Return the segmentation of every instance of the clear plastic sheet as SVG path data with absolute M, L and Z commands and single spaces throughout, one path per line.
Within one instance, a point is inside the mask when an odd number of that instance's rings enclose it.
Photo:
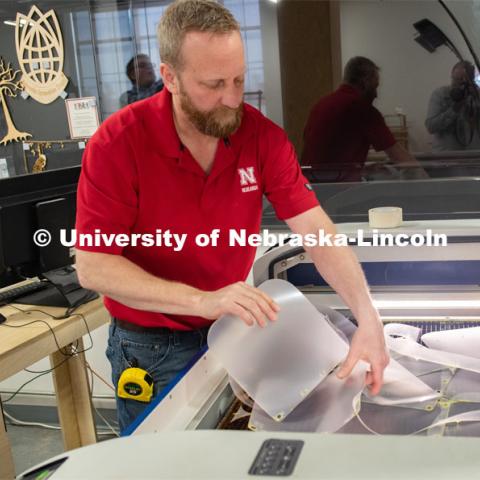
M 427 385 L 399 362 L 392 358 L 384 373 L 384 384 L 382 390 L 377 396 L 373 397 L 369 395 L 368 389 L 365 390 L 365 395 L 371 403 L 376 403 L 382 405 L 401 405 L 411 403 L 421 403 L 427 406 L 439 396 L 438 392 Z M 356 330 L 356 326 L 340 313 L 327 307 L 320 307 L 319 309 L 328 319 L 332 324 L 346 336 L 350 342 Z M 411 327 L 408 329 L 403 329 L 403 324 L 394 324 L 392 331 L 396 332 L 400 331 L 402 335 L 406 335 L 410 338 L 415 340 L 419 338 L 420 334 L 419 328 L 414 331 Z M 416 362 L 422 363 L 423 367 L 422 371 L 430 371 L 438 368 L 438 365 L 432 364 L 425 364 L 425 362 Z M 388 332 L 388 324 L 384 327 Z
M 390 363 L 385 370 L 384 375 L 384 384 L 380 393 L 374 397 L 370 396 L 367 389 L 364 393 L 371 403 L 375 403 L 383 405 L 399 405 L 422 402 L 423 404 L 428 405 L 439 396 L 438 392 L 427 385 L 413 373 L 404 367 L 401 363 L 391 359 Z M 350 341 L 355 333 L 357 327 L 353 323 L 340 313 L 328 307 L 323 306 L 318 308 L 334 326 Z M 416 340 L 420 335 L 420 329 L 415 331 L 411 328 L 402 330 L 403 324 L 394 324 L 397 328 L 394 327 L 394 331 L 398 332 L 398 325 L 402 334 Z M 423 372 L 438 369 L 438 365 L 434 364 L 427 364 L 424 362 L 417 362 L 419 370 Z M 385 328 L 388 330 L 388 324 Z
M 251 408 L 253 408 L 254 403 L 253 399 L 249 396 L 247 392 L 246 393 L 230 375 L 229 377 L 229 383 L 236 398 L 243 404 Z
M 276 279 L 264 282 L 259 288 L 271 296 L 281 307 L 277 321 L 268 323 L 266 329 L 256 325 L 249 327 L 237 317 L 232 315 L 223 316 L 212 325 L 208 335 L 208 342 L 211 353 L 217 357 L 229 373 L 242 389 L 246 391 L 265 412 L 277 421 L 282 421 L 337 365 L 341 363 L 348 353 L 348 345 L 335 331 L 323 315 L 293 286 L 285 281 Z
M 335 374 L 330 375 L 299 405 L 280 423 L 276 422 L 256 405 L 253 409 L 249 424 L 250 430 L 271 431 L 316 432 L 335 432 L 349 421 L 354 415 L 359 403 L 361 393 L 364 387 L 367 364 L 359 362 L 347 379 L 339 380 Z
M 473 436 L 480 435 L 480 412 L 478 408 L 480 396 L 480 374 L 473 371 L 457 369 L 458 365 L 476 370 L 477 364 L 476 358 L 423 347 L 416 342 L 419 332 L 417 328 L 406 325 L 390 324 L 385 329 L 387 344 L 393 351 L 405 355 L 397 358 L 405 366 L 412 368 L 425 384 L 438 391 L 438 402 L 422 402 L 410 405 L 380 407 L 376 405 L 368 406 L 362 401 L 362 408 L 358 416 L 338 432 L 351 433 L 366 431 L 377 434 L 443 435 L 448 436 L 469 435 Z M 442 339 L 448 338 L 448 332 L 443 332 Z M 438 368 L 434 369 L 435 364 Z
M 480 402 L 480 374 L 460 369 L 455 372 L 446 388 L 445 392 L 449 397 L 462 398 L 468 401 L 473 401 Z
M 353 323 L 341 313 L 328 307 L 324 306 L 316 306 L 316 309 L 325 316 L 325 317 L 333 326 L 340 335 L 350 343 L 357 328 L 354 323 Z
M 448 417 L 434 422 L 433 424 L 415 432 L 417 434 L 424 430 L 431 429 L 444 426 L 445 427 L 449 425 L 455 425 L 473 422 L 480 422 L 480 410 L 474 410 L 454 415 Z
M 417 343 L 406 333 L 408 329 L 417 330 L 416 328 L 405 325 L 401 325 L 397 332 L 391 327 L 398 324 L 389 324 L 389 333 L 385 335 L 388 348 L 402 355 L 412 357 L 416 359 L 435 363 L 446 366 L 450 368 L 459 368 L 475 372 L 480 373 L 480 358 L 476 358 L 461 354 L 448 352 L 425 347 Z
M 370 396 L 367 389 L 364 393 L 371 403 L 375 403 L 381 405 L 400 405 L 419 402 L 426 403 L 434 400 L 439 397 L 439 393 L 414 375 L 395 360 L 391 359 L 389 364 L 384 372 L 384 384 L 380 393 L 376 396 Z
M 331 325 L 336 332 L 346 343 L 350 343 L 354 333 L 355 333 L 356 327 L 350 320 L 340 313 L 327 307 L 317 307 L 317 310 L 325 316 L 325 318 Z M 231 376 L 229 376 L 229 382 L 233 392 L 238 400 L 252 409 L 254 403 L 253 399 L 245 392 Z
M 434 363 L 416 359 L 411 357 L 399 355 L 394 352 L 390 352 L 391 358 L 393 358 L 401 365 L 409 371 L 414 375 L 418 377 L 422 378 L 422 376 L 430 373 L 443 370 L 448 369 L 448 367 Z
M 456 422 L 445 425 L 444 432 L 444 436 L 467 436 L 480 437 L 480 422 Z M 450 410 L 450 414 L 453 416 L 466 412 L 472 409 L 480 411 L 480 403 L 461 403 L 455 403 L 451 406 Z
M 384 374 L 384 385 L 378 397 L 370 397 L 364 383 L 367 365 L 360 361 L 350 378 L 339 380 L 332 370 L 343 360 L 356 329 L 355 325 L 341 314 L 326 307 L 315 308 L 296 288 L 281 280 L 266 281 L 261 287 L 282 306 L 279 321 L 265 329 L 245 326 L 238 318 L 224 317 L 212 327 L 209 337 L 210 350 L 219 357 L 231 375 L 231 384 L 236 395 L 244 401 L 248 393 L 254 400 L 249 426 L 252 430 L 423 435 L 465 435 L 480 436 L 480 355 L 475 358 L 465 355 L 465 349 L 460 349 L 462 335 L 456 332 L 452 341 L 448 339 L 450 330 L 430 337 L 434 343 L 450 350 L 446 351 L 424 347 L 417 343 L 421 330 L 406 324 L 389 324 L 385 326 L 385 335 L 392 359 Z M 474 338 L 475 332 L 465 334 L 470 339 Z
M 420 429 L 428 427 L 434 423 L 442 410 L 438 405 L 431 411 L 414 408 L 394 406 L 385 406 L 369 404 L 362 402 L 361 408 L 359 414 L 341 429 L 337 433 L 361 433 L 388 434 L 409 435 L 418 432 Z

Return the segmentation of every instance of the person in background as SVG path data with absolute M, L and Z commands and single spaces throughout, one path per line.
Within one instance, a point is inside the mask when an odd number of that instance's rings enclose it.
M 472 63 L 465 61 L 460 61 L 453 66 L 451 73 L 451 85 L 437 88 L 430 97 L 425 125 L 429 133 L 433 135 L 432 150 L 437 151 L 480 150 L 480 91 L 475 82 L 475 69 Z
M 358 56 L 350 59 L 344 69 L 343 82 L 337 90 L 319 100 L 312 109 L 304 130 L 304 145 L 301 161 L 302 165 L 312 167 L 311 171 L 305 170 L 306 174 L 310 181 L 335 182 L 358 181 L 362 180 L 362 173 L 369 149 L 373 147 L 376 151 L 384 151 L 393 162 L 403 166 L 411 166 L 415 170 L 420 171 L 422 176 L 427 176 L 416 159 L 398 143 L 387 126 L 382 115 L 371 103 L 376 99 L 380 79 L 378 66 L 368 58 Z
M 156 77 L 154 67 L 149 56 L 145 54 L 138 54 L 130 59 L 126 67 L 126 75 L 132 83 L 132 88 L 124 93 L 120 96 L 120 105 L 123 107 L 136 101 L 149 97 L 162 90 L 163 86 L 163 82 L 161 79 L 157 80 Z

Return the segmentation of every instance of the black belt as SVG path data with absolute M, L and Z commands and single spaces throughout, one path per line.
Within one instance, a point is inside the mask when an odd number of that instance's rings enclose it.
M 166 334 L 172 333 L 173 331 L 172 329 L 165 327 L 149 327 L 143 326 L 116 318 L 112 318 L 113 324 L 122 329 L 134 332 L 141 333 Z

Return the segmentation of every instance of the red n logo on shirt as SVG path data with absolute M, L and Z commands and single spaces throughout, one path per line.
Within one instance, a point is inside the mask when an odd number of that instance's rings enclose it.
M 240 176 L 240 184 L 242 187 L 241 191 L 245 193 L 248 192 L 258 190 L 257 182 L 255 176 L 255 172 L 254 167 L 249 167 L 245 168 L 238 168 L 238 172 Z
M 240 177 L 240 185 L 243 186 L 249 185 L 253 185 L 257 183 L 255 176 L 254 167 L 248 167 L 246 168 L 239 168 L 238 170 Z

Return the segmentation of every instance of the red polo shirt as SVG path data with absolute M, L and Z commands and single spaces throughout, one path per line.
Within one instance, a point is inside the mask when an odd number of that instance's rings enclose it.
M 302 174 L 292 146 L 283 131 L 251 106 L 245 104 L 242 124 L 230 138 L 220 140 L 211 172 L 207 175 L 180 141 L 173 123 L 171 94 L 165 89 L 159 94 L 124 108 L 107 119 L 88 143 L 84 156 L 77 198 L 77 249 L 122 255 L 152 274 L 167 280 L 178 281 L 206 291 L 213 291 L 235 282 L 245 280 L 251 268 L 255 253 L 255 247 L 229 246 L 229 229 L 245 230 L 247 234 L 260 232 L 263 193 L 273 205 L 279 218 L 288 219 L 316 206 L 318 202 Z M 179 252 L 168 246 L 83 246 L 78 243 L 79 234 L 94 233 L 97 228 L 101 233 L 152 234 L 158 229 L 178 234 L 188 234 L 185 244 Z M 133 309 L 106 296 L 105 304 L 111 315 L 144 326 L 163 326 L 183 331 L 208 325 L 210 321 L 199 317 L 156 313 Z M 195 242 L 196 234 L 209 234 L 215 228 L 221 229 L 217 246 L 199 247 Z
M 318 170 L 317 176 L 320 181 L 323 175 L 325 181 L 356 181 L 361 179 L 361 173 L 371 145 L 377 151 L 388 149 L 397 142 L 386 125 L 382 115 L 371 103 L 361 97 L 360 93 L 356 88 L 343 83 L 336 91 L 320 99 L 311 111 L 304 132 L 304 147 L 302 157 L 302 165 L 310 165 Z

